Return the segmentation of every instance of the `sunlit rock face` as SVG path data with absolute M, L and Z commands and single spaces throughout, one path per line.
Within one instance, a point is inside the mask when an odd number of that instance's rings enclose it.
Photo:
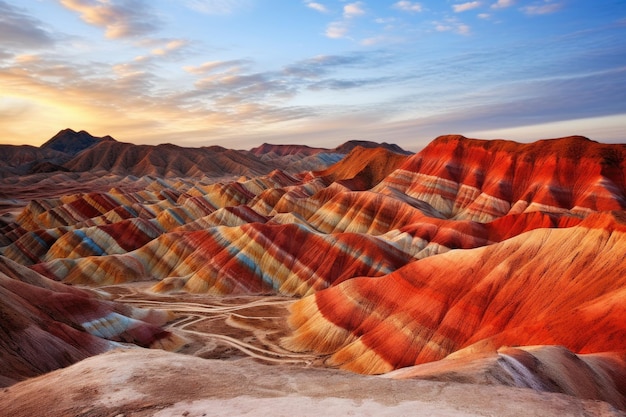
M 400 190 L 410 196 L 428 202 L 447 217 L 485 222 L 505 215 L 530 211 L 567 212 L 584 214 L 590 211 L 621 210 L 626 206 L 624 179 L 626 147 L 619 145 L 600 144 L 579 136 L 521 144 L 501 140 L 487 141 L 468 139 L 461 136 L 443 136 L 436 139 L 421 152 L 411 158 L 376 188 L 381 191 L 388 187 Z
M 398 368 L 441 359 L 458 350 L 472 346 L 477 350 L 516 345 L 559 344 L 580 353 L 626 350 L 626 326 L 623 320 L 626 277 L 626 219 L 609 212 L 590 215 L 581 225 L 567 229 L 537 229 L 499 243 L 476 249 L 450 252 L 417 261 L 376 280 L 364 278 L 350 280 L 299 301 L 293 306 L 292 321 L 294 335 L 285 344 L 297 350 L 317 350 L 330 354 L 329 363 L 362 373 L 382 373 Z

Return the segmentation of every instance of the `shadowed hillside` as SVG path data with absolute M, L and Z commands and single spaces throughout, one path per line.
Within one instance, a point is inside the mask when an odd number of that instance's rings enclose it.
M 96 137 L 83 130 L 77 132 L 71 129 L 63 129 L 54 136 L 43 144 L 41 146 L 42 149 L 49 149 L 61 152 L 74 156 L 82 151 L 102 142 L 116 142 L 111 136 Z

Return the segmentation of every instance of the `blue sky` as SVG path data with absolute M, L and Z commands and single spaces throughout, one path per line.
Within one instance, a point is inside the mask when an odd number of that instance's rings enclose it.
M 391 142 L 416 151 L 438 135 L 452 133 L 481 138 L 503 138 L 524 141 L 578 134 L 603 142 L 626 142 L 626 1 L 550 0 L 419 1 L 265 0 L 0 0 L 0 143 L 39 145 L 63 128 L 84 129 L 95 135 L 109 134 L 122 141 L 153 144 L 169 142 L 187 146 L 220 145 L 244 150 L 263 143 L 299 143 L 332 148 L 352 138 Z

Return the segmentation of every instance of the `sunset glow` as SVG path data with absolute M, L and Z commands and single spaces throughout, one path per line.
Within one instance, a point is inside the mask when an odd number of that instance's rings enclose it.
M 570 0 L 407 1 L 277 0 L 58 0 L 0 1 L 0 143 L 40 145 L 61 129 L 86 130 L 97 136 L 109 135 L 126 142 L 153 144 L 169 142 L 187 146 L 219 145 L 244 149 L 264 143 L 296 143 L 332 147 L 351 139 L 392 142 L 415 151 L 438 135 L 452 133 L 485 138 L 503 137 L 521 141 L 578 134 L 603 142 L 624 142 L 626 113 L 626 7 L 622 2 Z

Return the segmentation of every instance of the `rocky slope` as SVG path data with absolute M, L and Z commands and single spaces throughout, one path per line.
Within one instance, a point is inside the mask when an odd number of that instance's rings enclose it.
M 185 342 L 162 327 L 170 318 L 166 312 L 138 309 L 103 299 L 94 293 L 67 286 L 50 280 L 0 255 L 0 318 L 0 386 L 7 386 L 24 379 L 70 365 L 80 360 L 121 346 L 121 342 L 147 347 L 175 349 Z

